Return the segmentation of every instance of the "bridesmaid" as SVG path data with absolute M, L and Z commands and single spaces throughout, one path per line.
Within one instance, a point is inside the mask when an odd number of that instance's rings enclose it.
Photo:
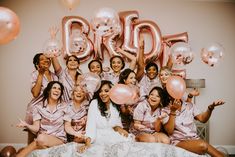
M 86 148 L 90 147 L 90 138 L 85 137 L 85 129 L 86 125 L 88 108 L 89 108 L 88 94 L 85 88 L 86 87 L 84 87 L 80 85 L 76 85 L 73 90 L 72 95 L 72 101 L 68 103 L 68 104 L 65 116 L 64 115 L 65 125 L 65 130 L 67 134 L 68 142 L 72 142 L 73 141 L 79 143 L 85 143 L 85 147 L 80 148 L 79 152 L 83 152 Z
M 44 90 L 43 93 L 43 98 L 41 102 L 36 106 L 35 106 L 33 114 L 33 124 L 30 124 L 25 121 L 20 120 L 20 123 L 16 126 L 20 127 L 25 128 L 36 134 L 37 134 L 37 138 L 33 141 L 30 144 L 17 154 L 17 157 L 23 157 L 27 156 L 30 152 L 36 149 L 43 149 L 58 145 L 63 144 L 66 142 L 66 134 L 64 130 L 64 122 L 63 118 L 65 113 L 66 107 L 66 103 L 65 105 L 62 101 L 62 96 L 64 87 L 63 86 L 60 82 L 56 81 L 51 81 Z
M 39 103 L 42 101 L 42 94 L 47 85 L 50 81 L 57 81 L 58 79 L 58 78 L 54 73 L 50 71 L 51 61 L 50 59 L 46 57 L 43 53 L 38 53 L 34 56 L 33 61 L 33 62 L 35 69 L 36 70 L 31 73 L 31 92 L 33 97 L 29 104 L 27 105 L 25 121 L 29 124 L 32 124 L 33 122 L 33 117 L 32 119 L 33 111 L 34 107 Z M 28 144 L 32 142 L 35 136 L 29 131 L 28 134 Z

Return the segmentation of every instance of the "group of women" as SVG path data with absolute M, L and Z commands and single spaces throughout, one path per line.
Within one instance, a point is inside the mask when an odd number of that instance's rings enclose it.
M 194 119 L 205 122 L 209 119 L 214 107 L 224 104 L 223 100 L 214 101 L 205 112 L 200 112 L 195 104 L 191 102 L 192 97 L 199 95 L 198 91 L 192 91 L 180 100 L 175 100 L 168 95 L 165 87 L 167 79 L 171 76 L 171 70 L 167 67 L 162 67 L 158 73 L 158 67 L 155 63 L 150 62 L 145 66 L 143 60 L 143 40 L 140 40 L 140 54 L 138 60 L 121 49 L 116 50 L 123 55 L 132 60 L 130 67 L 125 69 L 125 63 L 123 58 L 119 56 L 114 56 L 110 58 L 110 71 L 103 71 L 101 60 L 92 60 L 88 65 L 89 71 L 99 76 L 101 81 L 99 88 L 94 91 L 88 91 L 86 82 L 83 78 L 83 74 L 79 68 L 80 63 L 78 58 L 73 55 L 66 57 L 66 68 L 63 70 L 56 57 L 49 58 L 43 53 L 36 54 L 33 60 L 36 69 L 32 74 L 32 83 L 31 92 L 33 96 L 32 100 L 28 105 L 25 120 L 20 120 L 18 127 L 22 127 L 29 132 L 29 145 L 17 154 L 18 157 L 27 156 L 32 150 L 47 148 L 73 141 L 79 143 L 85 143 L 78 148 L 78 152 L 82 153 L 94 143 L 114 143 L 132 140 L 138 142 L 158 142 L 168 144 L 172 144 L 198 154 L 203 154 L 207 153 L 217 157 L 224 155 L 202 139 L 197 135 Z M 116 104 L 110 99 L 109 92 L 113 86 L 118 83 L 125 84 L 137 90 L 139 94 L 138 100 L 131 104 Z M 49 70 L 52 62 L 55 74 Z

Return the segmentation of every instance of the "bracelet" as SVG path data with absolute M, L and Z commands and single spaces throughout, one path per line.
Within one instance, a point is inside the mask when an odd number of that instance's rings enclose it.
M 188 98 L 193 98 L 193 95 L 192 94 L 188 94 Z
M 208 108 L 209 111 L 213 111 L 214 107 L 213 105 L 209 105 Z
M 176 116 L 176 113 L 174 113 L 170 112 L 170 115 L 175 116 Z

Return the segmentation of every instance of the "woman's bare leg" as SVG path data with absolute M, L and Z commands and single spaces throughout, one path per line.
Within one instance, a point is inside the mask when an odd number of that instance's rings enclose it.
M 31 152 L 36 149 L 38 149 L 38 147 L 36 141 L 34 141 L 31 143 L 22 150 L 15 156 L 18 157 L 25 157 Z
M 209 154 L 213 157 L 223 157 L 226 155 L 224 154 L 223 153 L 219 151 L 211 145 L 209 143 L 208 145 L 208 154 Z
M 45 134 L 39 134 L 36 140 L 37 141 L 37 145 L 41 147 L 42 148 L 46 148 L 58 145 L 64 144 L 64 142 L 60 139 L 54 136 Z
M 142 133 L 143 134 L 138 134 L 136 137 L 136 141 L 139 142 L 148 142 L 152 143 L 155 142 L 155 138 L 152 134 Z
M 153 135 L 155 138 L 155 142 L 163 143 L 168 144 L 170 144 L 170 140 L 168 136 L 166 134 L 162 133 L 156 133 L 158 132 L 154 133 Z
M 224 154 L 203 140 L 199 139 L 201 140 L 188 140 L 179 142 L 176 146 L 180 147 L 192 152 L 199 154 L 203 154 L 207 153 L 213 157 L 224 157 Z
M 208 145 L 205 141 L 198 139 L 200 140 L 190 140 L 180 141 L 176 146 L 180 147 L 187 150 L 197 154 L 201 154 L 200 155 L 207 153 L 208 149 Z

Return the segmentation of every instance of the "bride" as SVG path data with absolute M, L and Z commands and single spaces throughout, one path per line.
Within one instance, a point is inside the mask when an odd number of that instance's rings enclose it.
M 103 143 L 107 144 L 108 143 L 115 143 L 119 142 L 128 141 L 129 140 L 128 136 L 128 132 L 124 130 L 121 121 L 120 110 L 119 106 L 112 102 L 109 96 L 109 92 L 112 87 L 112 83 L 111 82 L 106 80 L 102 80 L 101 83 L 99 90 L 95 93 L 94 98 L 95 98 L 91 103 L 88 112 L 87 122 L 86 129 L 86 136 L 91 138 L 91 143 L 99 143 L 99 144 Z

